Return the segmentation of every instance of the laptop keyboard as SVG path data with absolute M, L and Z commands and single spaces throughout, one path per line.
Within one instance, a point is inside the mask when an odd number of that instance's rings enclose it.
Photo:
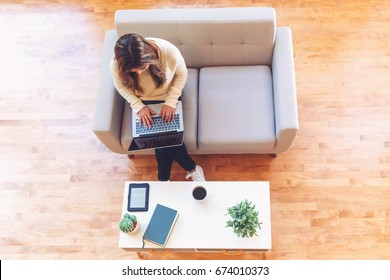
M 175 114 L 173 119 L 170 123 L 162 121 L 162 117 L 161 116 L 153 117 L 154 124 L 149 128 L 148 128 L 143 124 L 140 128 L 139 119 L 136 120 L 136 133 L 141 135 L 145 134 L 149 134 L 163 132 L 175 131 L 179 129 L 180 125 L 179 114 Z

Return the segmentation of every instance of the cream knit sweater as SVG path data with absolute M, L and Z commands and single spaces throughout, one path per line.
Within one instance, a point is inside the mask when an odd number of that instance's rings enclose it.
M 165 101 L 165 104 L 173 108 L 175 108 L 187 80 L 188 72 L 184 59 L 176 46 L 166 40 L 155 38 L 145 38 L 149 41 L 154 41 L 160 50 L 163 71 L 165 72 L 166 80 L 162 87 L 156 88 L 153 80 L 148 70 L 142 73 L 139 77 L 140 86 L 144 89 L 144 93 L 141 95 L 123 85 L 119 76 L 117 63 L 114 57 L 110 63 L 110 69 L 112 74 L 114 85 L 117 90 L 130 105 L 133 110 L 137 112 L 145 106 L 142 101 L 151 100 L 158 100 Z

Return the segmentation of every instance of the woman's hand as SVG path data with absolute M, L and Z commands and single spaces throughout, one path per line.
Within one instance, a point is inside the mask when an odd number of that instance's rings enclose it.
M 162 120 L 167 122 L 171 122 L 174 118 L 175 109 L 167 105 L 163 105 L 161 112 Z
M 153 123 L 152 115 L 154 115 L 157 113 L 147 106 L 144 106 L 137 114 L 140 118 L 140 126 L 142 127 L 143 123 L 147 128 L 150 128 L 154 122 Z

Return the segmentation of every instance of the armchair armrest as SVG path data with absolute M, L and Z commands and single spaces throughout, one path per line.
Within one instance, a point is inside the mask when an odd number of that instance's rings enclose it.
M 276 34 L 272 64 L 274 99 L 276 137 L 277 141 L 274 150 L 275 154 L 287 151 L 292 144 L 299 130 L 295 75 L 291 29 L 288 27 L 280 27 L 276 29 Z
M 114 46 L 118 37 L 115 30 L 110 30 L 105 33 L 104 50 L 101 68 L 100 83 L 93 125 L 93 131 L 99 139 L 107 148 L 116 153 L 126 154 L 127 152 L 122 146 L 120 141 L 122 122 L 124 107 L 124 100 L 117 92 L 114 86 L 109 68 L 109 64 L 114 54 Z

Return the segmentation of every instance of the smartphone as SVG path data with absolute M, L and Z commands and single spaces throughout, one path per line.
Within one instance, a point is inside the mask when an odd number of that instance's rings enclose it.
M 147 183 L 130 183 L 129 185 L 128 202 L 127 209 L 129 212 L 136 211 L 148 211 L 149 197 L 149 184 Z

